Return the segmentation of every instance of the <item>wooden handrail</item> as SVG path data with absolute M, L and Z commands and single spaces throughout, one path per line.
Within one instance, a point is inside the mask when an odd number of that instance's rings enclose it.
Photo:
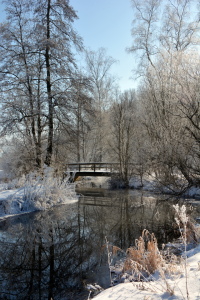
M 68 168 L 73 167 L 77 167 L 76 170 L 80 172 L 82 168 L 87 169 L 92 169 L 95 173 L 98 170 L 102 170 L 100 169 L 105 168 L 107 170 L 112 170 L 114 166 L 116 166 L 120 164 L 118 163 L 102 162 L 82 162 L 84 163 L 78 162 L 80 163 L 69 163 L 66 165 Z

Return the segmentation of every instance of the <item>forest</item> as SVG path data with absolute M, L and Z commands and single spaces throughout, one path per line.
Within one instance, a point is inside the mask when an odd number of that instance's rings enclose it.
M 134 176 L 140 178 L 142 186 L 143 177 L 152 174 L 160 186 L 168 186 L 171 191 L 180 193 L 192 186 L 200 186 L 200 25 L 200 4 L 198 0 L 131 0 L 133 11 L 133 22 L 129 32 L 132 37 L 132 46 L 127 45 L 127 55 L 132 55 L 137 63 L 134 73 L 135 78 L 140 78 L 137 88 L 120 92 L 117 79 L 110 72 L 111 68 L 116 62 L 103 47 L 96 51 L 88 50 L 73 25 L 78 16 L 68 0 L 5 0 L 7 18 L 5 22 L 0 23 L 0 98 L 1 168 L 14 179 L 36 170 L 40 171 L 45 165 L 63 172 L 69 162 L 119 162 L 119 176 L 124 185 L 128 187 L 130 178 Z

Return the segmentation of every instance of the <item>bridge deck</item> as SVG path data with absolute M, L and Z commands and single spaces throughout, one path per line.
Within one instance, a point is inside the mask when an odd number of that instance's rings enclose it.
M 76 179 L 80 176 L 110 176 L 114 173 L 116 172 L 117 168 L 120 165 L 117 163 L 113 163 L 95 162 L 91 162 L 89 163 L 71 163 L 67 165 L 67 168 L 71 175 L 71 177 L 70 175 L 72 181 L 76 181 Z

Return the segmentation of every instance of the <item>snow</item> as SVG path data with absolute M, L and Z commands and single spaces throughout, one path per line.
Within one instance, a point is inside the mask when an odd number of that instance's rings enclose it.
M 160 276 L 155 276 L 154 281 L 146 282 L 136 282 L 122 283 L 103 291 L 94 298 L 96 300 L 131 300 L 135 299 L 140 300 L 158 300 L 163 299 L 176 300 L 174 299 L 181 300 L 185 299 L 196 300 L 200 300 L 200 245 L 195 248 L 187 252 L 188 259 L 187 260 L 187 274 L 185 271 L 183 266 L 179 273 L 175 275 L 170 275 L 167 277 L 163 278 Z M 189 294 L 187 298 L 186 286 L 188 286 L 188 292 Z M 187 279 L 188 285 L 186 285 L 186 273 L 187 275 Z
M 28 176 L 17 181 L 11 181 L 7 183 L 0 183 L 0 219 L 18 214 L 22 214 L 27 213 L 38 210 L 43 210 L 48 209 L 56 205 L 66 204 L 78 201 L 78 197 L 75 191 L 75 185 L 68 182 L 67 178 L 64 180 L 59 180 L 53 176 L 53 170 L 50 168 L 46 168 L 42 177 L 37 175 L 36 173 L 29 174 Z
M 4 200 L 8 200 L 7 199 L 12 197 L 16 194 L 18 193 L 19 195 L 20 191 L 16 189 L 13 190 L 13 189 L 9 190 L 4 190 L 0 192 L 0 201 Z
M 59 194 L 56 200 L 52 199 L 49 202 L 49 195 L 43 195 L 37 198 L 33 199 L 32 196 L 39 193 L 44 193 L 43 189 L 39 186 L 35 186 L 27 192 L 27 186 L 26 186 L 15 189 L 1 190 L 0 193 L 0 219 L 12 216 L 14 215 L 27 213 L 39 210 L 44 210 L 56 205 L 71 203 L 78 201 L 78 197 L 72 187 L 71 191 L 69 188 L 65 196 L 60 199 Z M 27 194 L 29 194 L 29 198 L 27 198 Z

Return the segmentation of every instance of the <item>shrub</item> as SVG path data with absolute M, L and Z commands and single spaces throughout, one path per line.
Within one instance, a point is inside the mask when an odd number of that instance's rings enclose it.
M 75 185 L 68 182 L 68 176 L 64 180 L 57 176 L 56 176 L 53 169 L 49 167 L 44 167 L 42 175 L 37 172 L 33 172 L 23 178 L 21 182 L 18 181 L 13 183 L 13 187 L 15 187 L 14 194 L 11 194 L 4 202 L 3 214 L 17 214 L 23 212 L 29 212 L 37 210 L 43 210 L 48 209 L 56 205 L 65 204 L 73 200 L 77 201 L 77 196 L 75 192 Z M 19 189 L 19 184 L 20 182 L 22 185 Z

